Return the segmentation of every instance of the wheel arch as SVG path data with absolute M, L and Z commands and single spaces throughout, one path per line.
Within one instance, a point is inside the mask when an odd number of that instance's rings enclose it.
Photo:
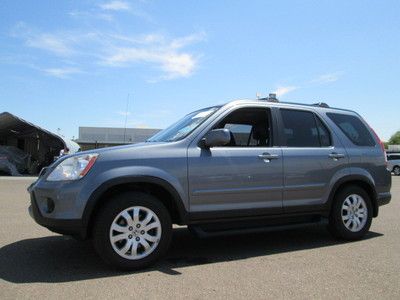
M 86 237 L 90 237 L 93 224 L 96 216 L 99 210 L 106 202 L 110 195 L 131 191 L 140 191 L 148 193 L 158 198 L 167 208 L 171 216 L 173 223 L 178 224 L 185 224 L 187 219 L 187 213 L 180 195 L 172 185 L 163 179 L 157 177 L 147 176 L 125 176 L 106 181 L 91 194 L 88 201 L 82 216 L 83 224 L 86 230 Z
M 330 211 L 335 197 L 340 190 L 347 186 L 351 185 L 355 185 L 360 187 L 365 190 L 370 197 L 372 203 L 373 209 L 373 217 L 378 217 L 379 207 L 377 201 L 377 194 L 373 182 L 367 177 L 360 175 L 349 175 L 342 178 L 335 183 L 330 193 L 328 203 L 329 207 L 329 211 Z

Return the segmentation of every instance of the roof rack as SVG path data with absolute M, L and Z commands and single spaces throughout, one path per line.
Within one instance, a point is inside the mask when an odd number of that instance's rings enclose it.
M 323 102 L 320 102 L 312 104 L 312 106 L 316 106 L 320 107 L 329 108 L 330 107 L 327 103 Z
M 274 93 L 270 93 L 268 97 L 262 98 L 257 99 L 260 100 L 270 102 L 274 102 L 276 103 L 280 101 L 276 98 L 276 94 Z

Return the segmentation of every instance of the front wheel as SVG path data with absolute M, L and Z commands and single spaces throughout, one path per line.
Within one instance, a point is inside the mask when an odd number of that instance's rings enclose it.
M 372 220 L 372 206 L 370 198 L 366 192 L 361 188 L 357 186 L 348 186 L 339 192 L 335 197 L 331 210 L 329 221 L 329 231 L 336 237 L 348 240 L 356 240 L 362 238 L 369 230 Z
M 143 268 L 153 263 L 167 251 L 169 246 L 172 234 L 172 228 L 171 219 L 167 210 L 159 200 L 151 195 L 137 192 L 130 192 L 121 194 L 107 201 L 108 203 L 102 208 L 97 217 L 94 229 L 93 240 L 95 248 L 99 255 L 109 264 L 121 270 L 133 270 Z

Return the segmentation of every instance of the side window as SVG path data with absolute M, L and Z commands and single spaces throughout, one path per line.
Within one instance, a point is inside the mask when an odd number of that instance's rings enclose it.
M 283 131 L 284 137 L 286 141 L 286 146 L 291 147 L 324 147 L 332 145 L 329 132 L 323 123 L 311 112 L 285 109 L 281 109 L 281 114 L 284 126 Z
M 215 128 L 225 128 L 230 130 L 231 134 L 231 139 L 230 143 L 224 146 L 235 147 L 267 147 L 271 145 L 272 141 L 269 109 L 259 108 L 242 108 L 231 113 L 220 122 L 218 124 Z
M 369 131 L 365 125 L 361 121 L 358 117 L 351 115 L 340 114 L 334 113 L 328 113 L 327 115 L 355 145 L 360 146 L 375 146 L 376 144 Z
M 318 130 L 319 134 L 321 147 L 328 147 L 332 145 L 330 133 L 329 132 L 325 125 L 323 124 L 319 117 L 315 116 Z

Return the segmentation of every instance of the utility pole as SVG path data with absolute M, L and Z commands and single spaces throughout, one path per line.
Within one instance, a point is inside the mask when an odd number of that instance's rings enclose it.
M 128 93 L 126 106 L 125 117 L 124 132 L 124 138 L 123 142 L 125 145 L 126 138 L 127 122 L 128 115 L 129 101 L 130 94 Z

